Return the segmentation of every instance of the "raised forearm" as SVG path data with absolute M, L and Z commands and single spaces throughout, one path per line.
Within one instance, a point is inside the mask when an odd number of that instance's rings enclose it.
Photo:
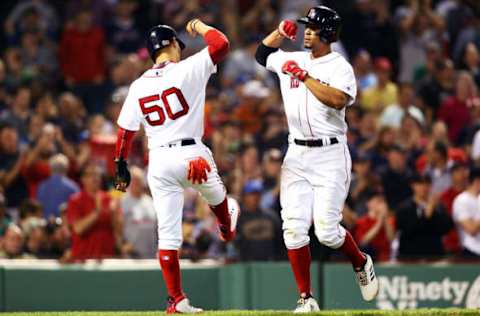
M 187 26 L 187 30 L 192 34 L 198 33 L 203 37 L 208 47 L 208 50 L 214 64 L 217 64 L 225 58 L 229 52 L 230 44 L 227 37 L 219 30 L 204 23 L 198 19 L 194 19 L 189 22 Z
M 464 231 L 469 234 L 473 236 L 474 236 L 479 233 L 480 233 L 480 221 L 476 221 L 472 219 L 468 219 L 461 222 L 460 223 L 461 226 Z
M 389 241 L 392 241 L 395 237 L 395 231 L 391 223 L 390 224 L 388 220 L 385 220 L 384 225 L 386 234 Z
M 276 29 L 267 36 L 262 42 L 264 45 L 273 48 L 278 48 L 280 47 L 282 43 L 284 38 L 277 29 Z
M 360 242 L 361 245 L 367 245 L 378 233 L 381 227 L 381 225 L 377 222 L 364 236 Z
M 99 213 L 100 212 L 94 211 L 88 215 L 78 220 L 72 225 L 74 230 L 76 234 L 81 235 L 83 234 L 91 228 L 95 223 L 98 217 Z
M 135 131 L 132 131 L 124 129 L 120 127 L 119 128 L 117 133 L 117 137 L 115 153 L 115 159 L 123 158 L 125 161 L 128 157 L 128 153 L 129 154 L 134 135 L 135 135 Z
M 339 110 L 346 106 L 348 99 L 347 95 L 343 92 L 337 89 L 330 87 L 307 75 L 306 79 L 305 79 L 304 83 L 316 98 L 324 104 L 332 108 Z
M 7 172 L 4 172 L 2 176 L 0 176 L 0 183 L 4 186 L 6 187 L 10 185 L 17 177 L 20 172 L 22 165 L 22 160 L 23 159 L 19 158 L 15 165 L 14 165 L 12 169 Z

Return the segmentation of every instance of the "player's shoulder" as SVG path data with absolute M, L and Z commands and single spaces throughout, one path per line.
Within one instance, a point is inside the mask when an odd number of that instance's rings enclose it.
M 206 58 L 210 58 L 210 56 L 208 52 L 208 47 L 204 47 L 204 48 L 188 57 L 178 62 L 178 65 L 182 66 L 187 65 L 195 64 L 198 60 L 199 59 Z
M 331 62 L 336 64 L 341 67 L 352 68 L 352 66 L 348 60 L 341 54 L 337 52 L 332 52 L 332 57 Z
M 150 68 L 143 73 L 143 74 L 133 81 L 131 83 L 129 87 L 129 92 L 133 91 L 137 87 L 141 86 L 141 83 L 145 80 L 145 76 L 147 76 L 149 72 Z
M 280 54 L 282 54 L 287 57 L 298 60 L 307 59 L 309 58 L 309 52 L 305 51 L 286 51 L 279 49 L 277 52 Z
M 464 191 L 455 197 L 454 202 L 455 203 L 463 203 L 467 202 L 472 199 L 470 194 L 468 192 Z

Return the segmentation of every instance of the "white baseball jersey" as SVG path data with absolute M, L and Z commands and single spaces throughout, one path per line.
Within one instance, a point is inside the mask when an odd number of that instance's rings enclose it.
M 319 58 L 312 59 L 310 52 L 286 52 L 280 50 L 268 56 L 266 65 L 269 70 L 277 73 L 280 80 L 281 90 L 291 138 L 302 139 L 323 139 L 337 137 L 339 143 L 317 147 L 310 147 L 298 145 L 291 141 L 282 166 L 280 197 L 282 208 L 281 214 L 283 222 L 284 240 L 288 249 L 297 249 L 310 243 L 308 232 L 313 221 L 316 236 L 322 244 L 335 249 L 343 244 L 346 233 L 345 229 L 340 225 L 344 201 L 347 195 L 350 182 L 351 161 L 346 141 L 347 125 L 345 121 L 345 108 L 339 110 L 329 107 L 318 100 L 302 82 L 283 73 L 281 69 L 286 61 L 293 60 L 312 77 L 327 85 L 343 91 L 350 97 L 347 105 L 353 104 L 356 96 L 356 81 L 352 67 L 340 54 L 333 52 Z
M 327 106 L 317 99 L 303 83 L 282 73 L 282 65 L 289 60 L 295 60 L 300 67 L 308 72 L 310 76 L 329 86 L 340 90 L 347 94 L 350 98 L 347 105 L 354 104 L 357 90 L 356 81 L 352 67 L 340 54 L 333 52 L 318 58 L 312 59 L 310 52 L 303 51 L 297 52 L 287 52 L 279 50 L 269 55 L 267 59 L 267 69 L 276 73 L 279 77 L 281 90 L 290 133 L 293 138 L 302 139 L 319 139 L 323 137 L 340 137 L 346 135 L 347 125 L 345 121 L 345 108 L 338 110 Z
M 147 71 L 130 85 L 128 94 L 117 121 L 118 125 L 126 130 L 138 131 L 143 123 L 148 140 L 148 148 L 152 149 L 180 139 L 191 138 L 199 139 L 203 136 L 204 124 L 205 91 L 209 77 L 216 72 L 217 66 L 213 63 L 207 47 L 188 58 L 177 63 L 173 62 L 167 62 L 161 65 L 157 65 Z

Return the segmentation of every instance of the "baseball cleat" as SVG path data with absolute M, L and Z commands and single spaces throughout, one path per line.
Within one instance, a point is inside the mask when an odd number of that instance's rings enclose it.
M 179 313 L 190 314 L 199 313 L 203 312 L 203 309 L 191 306 L 188 298 L 184 298 L 177 302 L 175 302 L 173 298 L 169 297 L 167 302 L 167 306 L 166 313 L 169 314 Z
M 312 296 L 305 298 L 301 297 L 297 302 L 297 306 L 293 312 L 294 313 L 306 313 L 320 311 L 320 309 L 317 302 Z
M 362 296 L 365 301 L 370 301 L 374 299 L 377 295 L 379 290 L 379 286 L 377 277 L 376 277 L 373 265 L 373 262 L 371 258 L 368 254 L 364 253 L 367 259 L 365 264 L 362 270 L 355 271 L 357 282 L 359 284 Z
M 229 228 L 224 227 L 220 226 L 220 235 L 222 240 L 226 242 L 233 240 L 235 237 L 236 231 L 236 227 L 240 213 L 240 208 L 238 203 L 234 198 L 230 197 L 227 198 L 228 210 L 231 220 L 231 224 Z

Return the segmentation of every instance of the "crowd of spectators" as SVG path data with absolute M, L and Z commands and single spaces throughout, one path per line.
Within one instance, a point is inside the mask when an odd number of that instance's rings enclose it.
M 144 35 L 151 26 L 162 23 L 172 25 L 186 44 L 185 57 L 197 51 L 205 45 L 201 39 L 187 37 L 184 26 L 189 19 L 196 17 L 225 31 L 231 43 L 231 53 L 208 84 L 204 141 L 212 149 L 218 168 L 231 195 L 239 199 L 242 210 L 236 242 L 226 247 L 219 239 L 214 215 L 193 190 L 185 192 L 182 259 L 222 258 L 232 260 L 280 260 L 286 258 L 282 237 L 279 202 L 281 163 L 287 148 L 288 128 L 276 79 L 254 60 L 257 44 L 285 18 L 296 19 L 314 5 L 322 3 L 336 8 L 345 21 L 340 40 L 332 46 L 352 63 L 358 82 L 358 96 L 355 104 L 347 109 L 348 143 L 353 159 L 352 180 L 344 211 L 343 225 L 352 232 L 360 246 L 380 261 L 452 258 L 480 258 L 480 115 L 480 4 L 475 0 L 350 0 L 339 1 L 209 0 L 82 0 L 60 1 L 34 0 L 4 0 L 1 5 L 0 80 L 0 258 L 52 258 L 67 262 L 92 258 L 154 258 L 156 243 L 155 211 L 144 179 L 148 160 L 145 136 L 137 132 L 130 159 L 132 182 L 128 192 L 122 195 L 112 189 L 113 157 L 116 138 L 116 120 L 130 83 L 152 65 L 144 46 Z M 312 238 L 315 258 L 335 257 Z M 302 49 L 301 28 L 296 43 L 286 43 L 286 49 Z

